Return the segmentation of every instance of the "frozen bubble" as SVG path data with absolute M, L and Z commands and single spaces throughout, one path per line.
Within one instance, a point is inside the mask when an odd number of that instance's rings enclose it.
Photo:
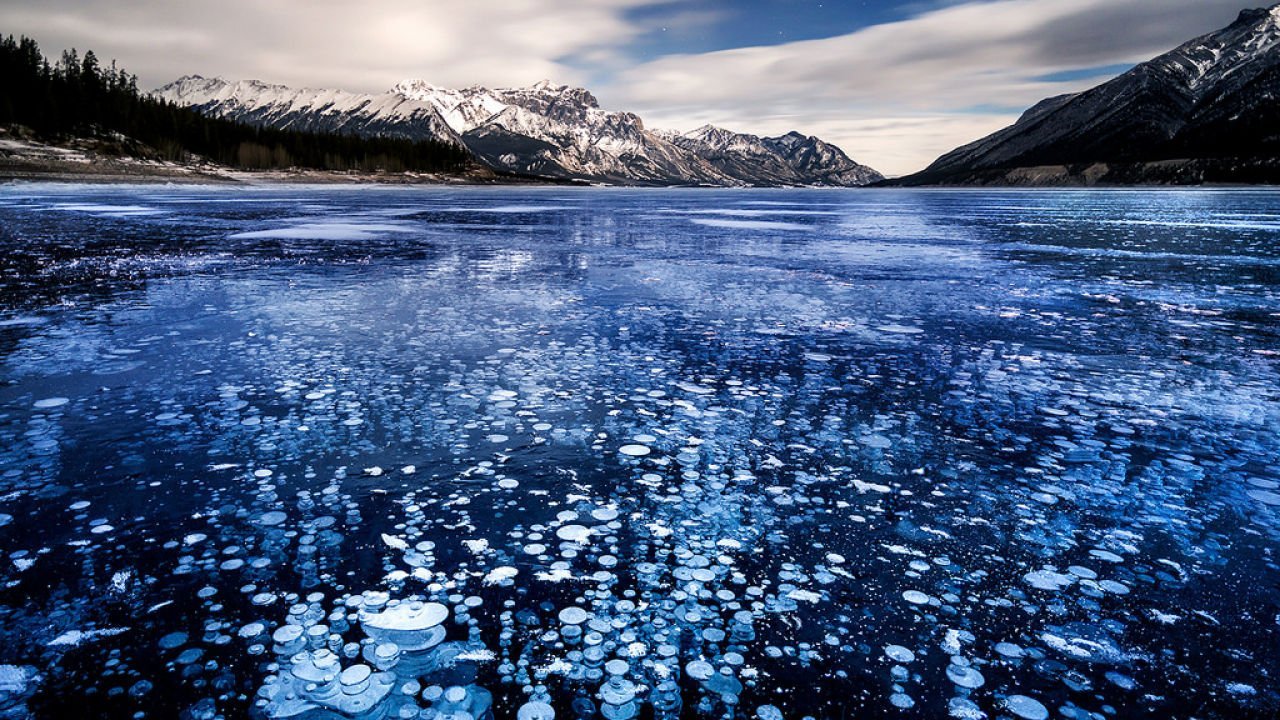
M 517 576 L 518 572 L 517 568 L 509 566 L 502 566 L 491 569 L 483 578 L 483 583 L 487 585 L 494 585 L 506 582 Z
M 1027 573 L 1024 577 L 1025 582 L 1038 589 L 1049 591 L 1059 591 L 1071 585 L 1075 580 L 1075 576 L 1055 572 L 1050 570 L 1041 570 Z
M 379 643 L 393 643 L 409 653 L 437 646 L 445 637 L 444 629 L 439 626 L 449 614 L 447 608 L 439 603 L 403 602 L 388 607 L 381 612 L 361 612 L 361 621 L 364 629 L 371 639 Z
M 929 603 L 931 599 L 930 596 L 922 592 L 914 590 L 910 590 L 902 592 L 902 597 L 908 602 L 914 604 L 925 604 Z
M 63 406 L 69 402 L 69 399 L 64 397 L 52 397 L 39 400 L 33 403 L 33 407 L 39 409 L 49 409 Z
M 784 716 L 780 709 L 772 705 L 762 705 L 756 709 L 756 716 L 758 720 L 784 720 Z
M 1096 579 L 1097 573 L 1090 569 L 1082 566 L 1073 565 L 1068 567 L 1068 572 L 1083 579 Z
M 946 672 L 949 679 L 958 686 L 969 689 L 975 689 L 982 686 L 985 681 L 983 674 L 973 667 L 954 664 L 949 665 Z
M 997 653 L 1009 658 L 1020 658 L 1024 656 L 1024 651 L 1020 646 L 1013 643 L 1005 642 L 1001 642 L 996 644 L 994 648 Z
M 889 325 L 878 326 L 877 329 L 883 332 L 895 334 L 919 334 L 924 332 L 921 328 L 899 324 L 887 324 Z
M 633 457 L 641 457 L 649 455 L 651 451 L 650 448 L 644 445 L 636 444 L 627 444 L 629 445 L 624 445 L 618 450 L 621 454 Z
M 551 705 L 544 702 L 534 701 L 530 701 L 521 706 L 517 712 L 517 720 L 554 720 L 555 714 L 554 710 Z
M 977 704 L 965 697 L 953 697 L 948 704 L 948 712 L 951 717 L 960 720 L 985 720 L 988 716 Z
M 1112 594 L 1125 595 L 1129 594 L 1130 588 L 1122 583 L 1112 580 L 1103 580 L 1098 583 L 1099 587 L 1103 590 Z
M 286 512 L 278 511 L 269 511 L 258 517 L 258 524 L 265 526 L 274 526 L 283 523 L 287 518 Z
M 579 625 L 586 621 L 589 617 L 589 613 L 585 610 L 575 606 L 571 606 L 561 610 L 558 615 L 560 621 L 567 625 Z
M 914 707 L 915 703 L 914 699 L 903 693 L 893 693 L 889 699 L 891 704 L 900 709 L 908 709 Z
M 1007 697 L 1004 701 L 1005 708 L 1016 716 L 1025 720 L 1048 720 L 1048 709 L 1038 701 L 1028 696 L 1015 694 Z
M 915 659 L 915 655 L 913 651 L 903 646 L 890 644 L 884 648 L 884 652 L 887 657 L 896 662 L 903 663 L 912 663 Z
M 686 673 L 695 680 L 704 681 L 712 677 L 715 673 L 714 667 L 708 662 L 701 660 L 696 660 L 689 662 L 686 666 Z
M 581 544 L 585 542 L 591 535 L 593 531 L 585 526 L 574 524 L 568 524 L 557 529 L 556 534 L 560 539 Z
M 1266 490 L 1256 489 L 1248 490 L 1248 496 L 1255 500 L 1264 504 L 1273 506 L 1280 505 L 1280 494 Z
M 188 636 L 185 632 L 173 632 L 162 637 L 159 641 L 159 647 L 163 649 L 174 649 L 183 645 L 187 642 Z

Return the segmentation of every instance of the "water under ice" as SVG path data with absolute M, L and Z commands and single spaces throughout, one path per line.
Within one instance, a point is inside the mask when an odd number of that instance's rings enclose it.
M 211 718 L 791 718 L 1273 718 L 1280 709 L 1280 390 L 1280 194 L 1259 191 L 1161 192 L 632 191 L 543 189 L 6 187 L 0 190 L 0 717 Z

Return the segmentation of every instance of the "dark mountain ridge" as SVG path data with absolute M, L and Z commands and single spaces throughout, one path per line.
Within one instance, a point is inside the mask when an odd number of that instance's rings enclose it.
M 945 154 L 922 172 L 891 182 L 903 185 L 944 184 L 1035 184 L 1280 182 L 1280 7 L 1246 10 L 1229 27 L 1194 39 L 1103 84 L 1081 93 L 1050 98 L 1030 108 L 1014 125 Z

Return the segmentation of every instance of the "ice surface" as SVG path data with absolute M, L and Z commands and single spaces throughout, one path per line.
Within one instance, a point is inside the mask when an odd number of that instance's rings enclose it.
M 0 222 L 16 239 L 3 252 L 4 318 L 41 320 L 0 324 L 0 524 L 7 560 L 0 564 L 0 661 L 24 673 L 16 703 L 68 715 L 87 696 L 103 717 L 244 717 L 805 718 L 1174 716 L 1192 706 L 1206 717 L 1271 717 L 1277 708 L 1276 541 L 1280 536 L 1280 413 L 1275 400 L 1280 253 L 1273 241 L 1273 192 L 622 192 L 556 188 L 5 188 L 0 193 Z M 166 209 L 147 217 L 52 209 L 58 204 Z
M 808 231 L 815 230 L 813 226 L 798 223 L 778 221 L 717 219 L 694 218 L 689 221 L 695 224 L 708 227 L 735 230 L 757 230 Z

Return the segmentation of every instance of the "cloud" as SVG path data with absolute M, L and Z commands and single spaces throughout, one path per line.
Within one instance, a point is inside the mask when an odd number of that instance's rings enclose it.
M 998 0 L 948 4 L 902 21 L 873 26 L 838 37 L 691 55 L 670 56 L 629 68 L 599 94 L 607 103 L 636 110 L 652 124 L 687 129 L 708 121 L 763 133 L 798 129 L 834 140 L 858 159 L 893 175 L 917 170 L 942 153 L 1013 121 L 1022 109 L 1047 96 L 1083 89 L 1098 82 L 1097 78 L 1052 82 L 1045 77 L 1082 68 L 1139 62 L 1231 21 L 1240 8 L 1236 0 Z
M 123 66 L 140 76 L 140 85 L 151 88 L 190 73 L 373 92 L 384 91 L 403 78 L 420 77 L 440 85 L 526 85 L 548 77 L 566 82 L 582 79 L 571 60 L 579 56 L 598 61 L 634 40 L 645 28 L 627 18 L 629 10 L 672 0 L 382 0 L 363 2 L 344 0 L 217 0 L 209 3 L 186 0 L 0 0 L 0 30 L 35 37 L 49 54 L 67 47 L 92 48 L 103 59 L 118 58 Z

